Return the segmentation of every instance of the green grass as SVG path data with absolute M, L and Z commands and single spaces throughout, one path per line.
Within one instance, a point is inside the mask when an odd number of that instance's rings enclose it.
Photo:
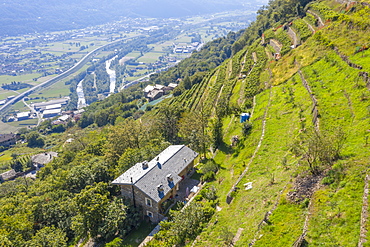
M 333 164 L 333 171 L 340 171 L 340 177 L 329 185 L 323 185 L 313 196 L 307 235 L 306 239 L 311 246 L 355 246 L 358 241 L 360 225 L 360 217 L 365 174 L 368 170 L 368 149 L 364 147 L 367 134 L 369 116 L 368 103 L 370 95 L 363 80 L 358 75 L 359 70 L 350 67 L 330 48 L 324 45 L 315 37 L 309 37 L 303 45 L 286 54 L 280 61 L 270 63 L 273 73 L 271 97 L 266 120 L 266 130 L 262 144 L 242 180 L 231 204 L 226 204 L 226 196 L 233 184 L 247 166 L 261 136 L 263 118 L 269 98 L 269 90 L 257 95 L 255 109 L 251 120 L 253 128 L 249 136 L 241 139 L 237 147 L 229 148 L 230 140 L 233 135 L 241 135 L 241 126 L 238 119 L 229 115 L 223 119 L 225 145 L 221 146 L 214 160 L 222 166 L 215 180 L 208 184 L 217 188 L 221 210 L 215 214 L 198 238 L 196 246 L 220 246 L 224 244 L 223 233 L 225 228 L 235 236 L 239 228 L 245 228 L 235 246 L 247 246 L 256 238 L 255 246 L 291 246 L 301 234 L 307 213 L 307 207 L 288 201 L 286 195 L 292 189 L 295 177 L 308 169 L 304 162 L 290 152 L 290 148 L 301 131 L 312 126 L 312 102 L 297 72 L 300 64 L 304 75 L 309 83 L 318 101 L 320 130 L 330 129 L 340 126 L 347 134 L 348 141 L 344 147 L 342 159 Z M 209 78 L 203 89 L 203 83 L 192 88 L 190 93 L 196 97 L 206 99 L 215 95 L 212 91 L 217 84 L 218 77 L 222 69 L 218 68 L 216 73 Z M 369 50 L 349 57 L 368 71 Z M 232 90 L 231 103 L 238 103 L 239 93 L 245 83 L 240 79 Z M 258 227 L 266 213 L 274 208 L 276 206 L 267 224 Z M 263 82 L 269 80 L 269 73 L 261 71 L 257 80 Z M 253 182 L 253 189 L 246 191 L 243 187 L 243 183 Z M 180 102 L 196 100 L 185 95 L 180 95 Z M 321 31 L 328 37 L 333 36 L 333 29 Z M 231 67 L 227 60 L 223 66 L 229 65 L 227 71 Z M 283 159 L 288 160 L 284 166 Z M 199 96 L 198 91 L 202 92 Z
M 8 124 L 1 121 L 0 122 L 0 131 L 1 129 L 0 133 L 2 134 L 13 133 L 17 130 L 17 128 L 13 126 Z M 1 161 L 1 156 L 0 159 Z
M 14 104 L 13 104 L 12 108 L 15 112 L 16 111 L 22 112 L 29 111 L 29 108 L 27 106 L 26 107 L 22 101 L 20 101 L 18 102 Z
M 3 100 L 8 98 L 6 97 L 12 96 L 16 96 L 17 94 L 16 92 L 7 90 L 0 89 L 0 100 Z
M 191 41 L 191 37 L 186 35 L 180 35 L 182 36 L 178 36 L 175 40 L 176 43 L 190 43 Z
M 137 247 L 147 236 L 150 232 L 154 229 L 155 225 L 146 222 L 142 222 L 140 226 L 127 235 L 123 240 L 123 244 L 124 246 Z
M 142 54 L 140 52 L 134 51 L 129 53 L 124 57 L 132 57 L 136 58 L 140 56 Z
M 37 125 L 38 119 L 36 118 L 32 119 L 30 119 L 21 121 L 9 122 L 8 124 L 17 128 L 27 127 L 29 126 L 33 126 Z
M 32 79 L 41 76 L 41 74 L 37 73 L 35 74 L 27 74 L 14 76 L 6 75 L 1 75 L 0 78 L 0 84 L 14 82 L 12 81 L 21 82 L 32 82 Z
M 68 96 L 70 92 L 69 87 L 69 85 L 65 85 L 64 80 L 62 80 L 48 87 L 42 91 L 42 96 L 45 98 L 60 98 L 66 96 Z
M 150 53 L 145 53 L 144 56 L 143 56 L 136 60 L 139 62 L 149 63 L 153 63 L 157 61 L 159 58 L 159 57 L 164 55 L 164 53 L 162 52 L 148 52 Z

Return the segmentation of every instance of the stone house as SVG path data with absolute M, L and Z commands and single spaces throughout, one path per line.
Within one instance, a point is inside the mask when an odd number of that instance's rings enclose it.
M 16 144 L 16 134 L 0 134 L 0 146 L 7 147 L 11 146 Z
M 15 179 L 18 175 L 18 173 L 13 169 L 10 170 L 1 174 L 0 175 L 0 183 L 4 183 L 3 182 Z
M 144 217 L 148 217 L 151 221 L 156 223 L 163 219 L 163 215 L 166 209 L 164 204 L 167 200 L 175 198 L 177 193 L 181 186 L 181 182 L 190 176 L 193 172 L 194 160 L 199 154 L 184 145 L 171 145 L 163 151 L 159 155 L 149 162 L 145 161 L 141 163 L 138 163 L 132 167 L 112 182 L 112 183 L 121 187 L 122 196 L 130 200 L 134 206 L 139 206 L 142 208 Z

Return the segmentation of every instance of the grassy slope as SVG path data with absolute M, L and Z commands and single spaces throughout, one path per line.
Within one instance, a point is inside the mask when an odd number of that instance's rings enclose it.
M 239 79 L 229 91 L 224 91 L 225 86 L 233 79 L 229 74 L 220 82 L 218 77 L 233 66 L 229 59 L 202 82 L 175 100 L 195 110 L 201 101 L 207 109 L 212 106 L 216 95 L 223 96 L 231 91 L 230 104 L 242 104 L 245 89 L 258 78 L 261 83 L 255 87 L 266 89 L 256 96 L 252 119 L 253 131 L 247 138 L 243 138 L 237 147 L 229 148 L 230 138 L 234 135 L 241 135 L 241 125 L 236 117 L 230 116 L 224 117 L 224 140 L 226 144 L 217 152 L 215 159 L 222 167 L 212 185 L 218 189 L 220 211 L 216 213 L 197 239 L 195 246 L 222 246 L 239 232 L 241 236 L 235 240 L 235 246 L 246 246 L 254 240 L 254 246 L 291 246 L 302 233 L 305 220 L 308 213 L 306 241 L 311 245 L 350 246 L 356 245 L 359 239 L 361 210 L 365 174 L 368 170 L 368 149 L 365 145 L 366 136 L 369 136 L 369 112 L 368 108 L 370 95 L 364 81 L 357 75 L 361 71 L 370 72 L 369 61 L 370 54 L 369 50 L 354 55 L 356 47 L 369 41 L 366 29 L 349 27 L 364 13 L 369 13 L 369 8 L 356 5 L 354 12 L 342 12 L 346 7 L 330 1 L 312 5 L 311 10 L 326 20 L 332 16 L 339 16 L 340 22 L 331 20 L 322 28 L 314 27 L 318 32 L 310 37 L 300 46 L 284 55 L 278 62 L 270 61 L 261 69 L 254 71 L 244 80 Z M 291 191 L 296 177 L 308 168 L 300 161 L 300 157 L 295 157 L 289 150 L 294 140 L 303 128 L 312 127 L 311 100 L 297 72 L 299 67 L 318 100 L 320 129 L 342 128 L 347 134 L 347 141 L 344 147 L 343 157 L 333 165 L 333 170 L 340 172 L 339 178 L 329 185 L 322 184 L 311 199 L 311 206 L 297 204 L 287 201 L 286 193 Z M 259 45 L 254 44 L 240 52 L 234 64 L 238 64 L 232 71 L 241 70 L 243 55 L 247 53 L 244 71 L 248 72 L 252 65 L 250 53 L 259 49 Z M 238 190 L 231 204 L 226 204 L 226 195 L 245 168 L 249 169 L 238 185 Z M 362 70 L 352 68 L 332 49 L 335 45 L 341 54 L 347 55 L 352 62 L 363 66 Z M 264 118 L 266 122 L 264 137 L 252 161 L 251 159 L 261 137 Z M 273 212 L 267 224 L 260 224 L 268 210 Z M 246 191 L 242 185 L 247 182 L 253 182 L 253 189 Z M 272 71 L 270 81 L 269 76 L 267 67 Z M 352 20 L 351 25 L 341 20 Z M 274 86 L 268 90 L 268 84 Z M 298 26 L 304 23 L 300 20 Z M 283 159 L 287 161 L 284 166 Z

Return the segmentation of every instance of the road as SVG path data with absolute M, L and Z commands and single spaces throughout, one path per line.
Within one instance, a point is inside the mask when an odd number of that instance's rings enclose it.
M 158 73 L 162 71 L 164 71 L 176 65 L 180 62 L 182 61 L 180 60 L 177 61 L 173 64 L 161 69 L 154 72 L 148 74 L 136 80 L 135 80 L 121 86 L 120 91 L 122 91 L 124 89 L 136 84 L 145 79 L 150 77 L 152 75 Z
M 90 52 L 72 67 L 66 71 L 59 75 L 51 79 L 39 84 L 24 92 L 18 95 L 4 104 L 0 109 L 0 115 L 4 113 L 8 107 L 34 92 L 36 90 L 46 86 L 49 86 L 65 78 L 74 73 L 80 69 L 98 52 L 103 49 L 120 42 L 126 40 L 138 37 L 143 35 L 140 34 L 115 41 L 97 48 Z
M 25 106 L 26 105 L 30 110 L 32 115 L 33 114 L 35 113 L 37 115 L 38 121 L 37 126 L 39 126 L 42 121 L 42 118 L 40 113 L 34 110 L 34 108 L 32 107 L 27 103 L 26 102 L 24 99 L 23 97 L 22 100 Z

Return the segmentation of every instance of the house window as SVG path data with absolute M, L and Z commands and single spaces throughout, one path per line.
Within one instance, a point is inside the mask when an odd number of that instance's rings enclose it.
M 153 213 L 149 211 L 147 211 L 147 216 L 152 218 L 153 217 Z
M 151 199 L 147 198 L 145 198 L 146 204 L 148 206 L 152 207 L 152 203 Z

